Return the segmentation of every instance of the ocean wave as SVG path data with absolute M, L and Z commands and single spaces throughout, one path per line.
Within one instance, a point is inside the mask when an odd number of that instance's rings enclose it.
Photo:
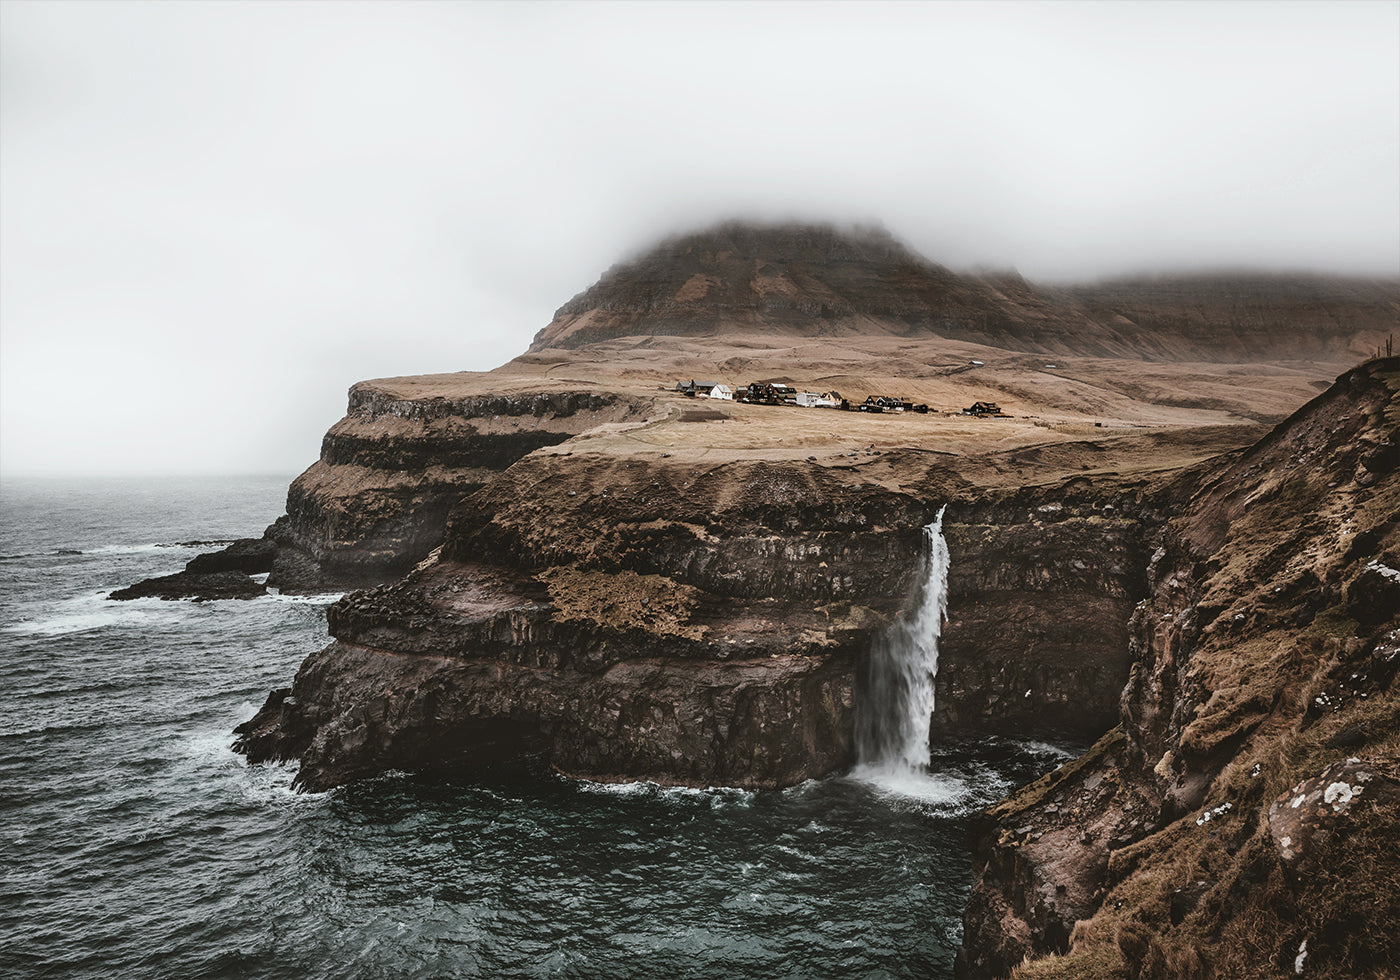
M 168 625 L 179 621 L 180 616 L 177 611 L 161 607 L 170 605 L 158 600 L 150 599 L 116 603 L 107 601 L 107 592 L 64 600 L 44 615 L 0 626 L 0 632 L 31 636 L 57 636 L 98 630 L 114 627 Z
M 303 595 L 284 594 L 276 592 L 270 592 L 251 601 L 257 603 L 278 603 L 294 605 L 302 604 L 321 605 L 328 605 L 341 599 L 347 593 L 330 593 Z
M 164 550 L 181 546 L 159 543 L 148 543 L 144 544 L 120 544 L 106 545 L 81 550 L 77 552 L 67 551 L 58 553 L 69 554 L 78 554 L 95 556 L 112 555 L 144 554 L 157 553 Z
M 753 798 L 757 791 L 733 787 L 705 787 L 669 786 L 649 781 L 607 782 L 570 778 L 571 782 L 582 792 L 628 797 L 648 797 L 666 800 L 690 800 L 707 799 L 712 805 L 743 802 Z
M 1012 743 L 1033 755 L 1048 757 L 1062 762 L 1077 758 L 1082 754 L 1082 750 L 1078 750 L 1036 740 L 1012 739 Z
M 299 766 L 294 762 L 268 762 L 251 765 L 232 749 L 233 736 L 231 731 L 206 731 L 186 738 L 180 745 L 180 754 L 198 770 L 219 775 L 228 780 L 228 788 L 237 797 L 262 806 L 288 807 L 315 806 L 323 804 L 330 793 L 306 793 L 292 788 Z
M 116 544 L 99 546 L 95 548 L 83 549 L 80 553 L 86 555 L 109 555 L 146 554 L 174 550 L 202 551 L 223 548 L 233 543 L 233 539 L 218 539 L 175 542 L 159 542 L 140 544 Z
M 38 735 L 54 735 L 76 733 L 99 730 L 105 727 L 105 722 L 89 722 L 69 724 L 44 724 L 14 729 L 0 729 L 0 739 L 17 739 L 30 737 Z

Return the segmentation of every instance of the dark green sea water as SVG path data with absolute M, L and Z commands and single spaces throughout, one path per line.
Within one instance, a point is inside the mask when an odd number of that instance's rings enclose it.
M 949 977 L 972 872 L 965 842 L 970 814 L 1063 759 L 1058 749 L 1035 743 L 968 741 L 934 747 L 931 777 L 897 789 L 841 776 L 779 792 L 701 791 L 567 782 L 539 765 L 503 767 L 468 780 L 441 782 L 398 773 L 322 795 L 295 795 L 290 767 L 249 768 L 229 750 L 231 728 L 259 707 L 269 688 L 288 684 L 303 656 L 325 643 L 325 597 L 216 602 L 106 601 L 106 592 L 144 577 L 176 571 L 201 549 L 178 544 L 255 535 L 280 512 L 288 479 L 281 477 L 154 481 L 14 481 L 0 483 L 0 812 L 0 977 L 637 977 Z

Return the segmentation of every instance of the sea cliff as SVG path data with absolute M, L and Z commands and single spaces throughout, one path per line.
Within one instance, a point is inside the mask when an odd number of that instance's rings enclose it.
M 356 588 L 328 610 L 331 640 L 237 732 L 248 760 L 297 760 L 299 787 L 319 791 L 390 770 L 455 770 L 530 755 L 573 777 L 776 788 L 847 769 L 854 762 L 853 719 L 868 650 L 914 595 L 925 526 L 942 507 L 951 563 L 932 729 L 939 736 L 975 733 L 1099 740 L 1090 754 L 992 808 L 975 843 L 979 874 L 969 902 L 960 971 L 967 977 L 1265 975 L 1310 936 L 1316 962 L 1348 970 L 1338 917 L 1300 911 L 1318 897 L 1298 875 L 1296 840 L 1311 854 L 1394 831 L 1396 588 L 1396 361 L 1379 359 L 1331 379 L 1393 323 L 1400 301 L 1395 283 L 1204 280 L 1045 291 L 1012 277 L 956 277 L 877 235 L 782 228 L 762 235 L 725 226 L 622 264 L 561 309 L 527 354 L 495 372 L 364 381 L 264 540 L 272 546 L 270 586 L 292 592 Z M 773 378 L 853 394 L 898 391 L 934 406 L 927 415 L 861 413 L 700 400 L 675 390 L 676 380 Z M 1257 913 L 1272 947 L 1229 953 Z M 1358 802 L 1355 830 L 1333 806 L 1341 782 Z M 1354 964 L 1389 963 L 1379 941 L 1354 946 Z M 998 419 L 970 418 L 956 406 L 996 399 Z M 1264 344 L 1275 360 L 1239 361 Z
M 1400 823 L 1400 510 L 1400 360 L 1390 358 L 1358 367 L 1248 450 L 1217 459 L 1174 481 L 1184 505 L 1157 533 L 1145 570 L 1146 592 L 1126 625 L 1133 665 L 1119 705 L 1119 722 L 1084 758 L 1018 792 L 990 811 L 976 844 L 982 871 L 967 908 L 960 974 L 968 978 L 1089 976 L 1220 977 L 1273 976 L 1305 963 L 1307 976 L 1390 977 L 1400 962 L 1400 880 L 1393 845 Z

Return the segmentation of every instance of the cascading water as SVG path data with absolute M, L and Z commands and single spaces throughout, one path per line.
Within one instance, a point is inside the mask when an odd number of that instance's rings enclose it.
M 945 508 L 940 509 L 934 521 L 923 529 L 926 543 L 923 578 L 914 610 L 887 629 L 873 644 L 865 678 L 863 696 L 857 706 L 856 731 L 857 775 L 879 782 L 901 781 L 927 773 L 930 755 L 929 734 L 934 702 L 939 638 L 946 608 L 949 551 L 941 530 Z

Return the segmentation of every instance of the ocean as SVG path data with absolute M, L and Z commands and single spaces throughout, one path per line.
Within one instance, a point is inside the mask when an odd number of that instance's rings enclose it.
M 232 728 L 258 709 L 270 688 L 288 685 L 303 657 L 327 642 L 324 596 L 210 602 L 108 601 L 108 592 L 152 575 L 173 573 L 212 543 L 256 535 L 282 511 L 289 476 L 150 480 L 5 480 L 0 483 L 0 672 L 7 708 L 0 716 L 0 977 L 350 978 L 687 978 L 950 977 L 973 869 L 967 847 L 970 821 L 980 809 L 1067 758 L 1069 747 L 992 739 L 936 743 L 929 777 L 902 787 L 841 775 L 776 793 L 570 782 L 532 760 L 453 780 L 395 773 L 319 795 L 292 792 L 293 765 L 249 767 L 231 751 Z

